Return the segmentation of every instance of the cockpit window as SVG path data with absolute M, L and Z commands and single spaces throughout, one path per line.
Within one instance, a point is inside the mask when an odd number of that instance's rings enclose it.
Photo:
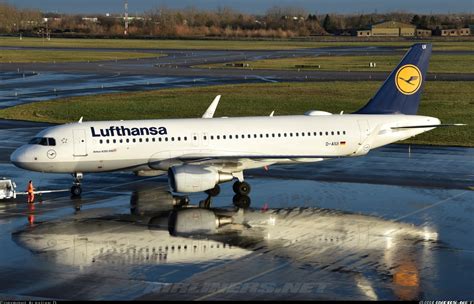
M 56 142 L 54 138 L 36 137 L 32 139 L 31 139 L 28 144 L 34 144 L 46 146 L 55 146 L 56 144 Z

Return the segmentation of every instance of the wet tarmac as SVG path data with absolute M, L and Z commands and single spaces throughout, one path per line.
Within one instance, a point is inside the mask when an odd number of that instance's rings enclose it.
M 404 52 L 396 48 L 370 47 L 342 48 L 332 48 L 267 51 L 202 50 L 96 49 L 80 49 L 62 48 L 66 50 L 78 52 L 86 50 L 101 51 L 134 51 L 156 53 L 156 58 L 88 62 L 50 63 L 0 63 L 0 108 L 26 103 L 63 97 L 103 93 L 150 90 L 154 89 L 240 83 L 298 81 L 328 81 L 332 80 L 361 81 L 383 80 L 388 76 L 388 72 L 365 72 L 343 71 L 338 72 L 322 71 L 291 71 L 240 69 L 219 68 L 215 69 L 198 68 L 195 66 L 213 63 L 248 61 L 277 58 L 330 55 L 340 56 L 352 54 L 370 55 L 387 54 L 401 54 Z M 427 75 L 428 80 L 474 80 L 474 74 L 458 74 L 440 73 Z M 50 48 L 22 48 L 0 47 L 0 49 L 46 49 Z M 462 55 L 471 52 L 452 52 L 437 52 Z
M 214 300 L 279 299 L 400 300 L 472 299 L 474 295 L 472 288 L 474 259 L 473 217 L 474 185 L 474 148 L 412 146 L 410 155 L 405 145 L 391 145 L 359 158 L 334 160 L 321 163 L 270 167 L 270 171 L 248 170 L 247 180 L 252 186 L 251 198 L 235 197 L 229 184 L 223 184 L 221 194 L 213 199 L 210 209 L 196 208 L 206 195 L 200 193 L 174 198 L 168 191 L 166 177 L 141 178 L 129 173 L 90 174 L 85 176 L 82 199 L 71 199 L 67 193 L 44 194 L 35 205 L 27 206 L 25 196 L 0 204 L 0 240 L 2 247 L 0 262 L 0 299 L 89 299 L 102 300 L 163 299 Z M 8 160 L 8 154 L 44 126 L 3 121 L 0 125 L 0 173 L 14 179 L 21 190 L 31 178 L 39 189 L 68 189 L 72 181 L 70 176 L 29 172 L 14 167 Z

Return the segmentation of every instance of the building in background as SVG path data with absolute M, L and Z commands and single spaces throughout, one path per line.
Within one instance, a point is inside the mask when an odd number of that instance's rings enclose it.
M 401 37 L 399 36 L 406 37 L 415 37 L 415 31 L 416 27 L 414 25 L 393 21 L 387 21 L 372 25 L 371 32 L 372 36 L 382 36 L 387 37 L 385 36 Z
M 431 30 L 423 29 L 416 29 L 416 36 L 419 37 L 428 37 L 432 36 L 432 32 Z
M 394 21 L 387 21 L 378 23 L 371 26 L 371 29 L 362 29 L 357 31 L 357 37 L 428 37 L 432 36 L 432 31 L 427 29 L 417 29 L 415 25 Z
M 372 36 L 372 33 L 370 29 L 366 29 L 362 30 L 357 30 L 357 36 L 360 37 L 368 37 Z
M 472 33 L 471 32 L 470 28 L 462 28 L 460 29 L 441 29 L 440 31 L 440 35 L 443 36 L 468 36 Z

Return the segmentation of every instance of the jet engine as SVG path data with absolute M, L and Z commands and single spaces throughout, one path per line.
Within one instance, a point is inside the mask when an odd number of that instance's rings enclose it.
M 168 171 L 168 177 L 170 185 L 174 192 L 200 192 L 214 188 L 217 184 L 228 181 L 233 180 L 233 174 L 220 172 L 216 168 L 194 165 L 183 165 L 181 166 L 177 166 L 171 167 Z

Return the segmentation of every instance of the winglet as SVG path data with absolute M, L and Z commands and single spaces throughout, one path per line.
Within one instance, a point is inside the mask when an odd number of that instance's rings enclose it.
M 276 111 L 272 111 L 269 116 L 269 117 L 273 117 L 274 116 L 274 112 Z
M 82 123 L 83 119 L 83 117 L 80 117 L 79 121 L 78 122 L 78 123 Z
M 213 118 L 215 112 L 218 105 L 219 101 L 221 97 L 221 95 L 217 95 L 211 104 L 207 109 L 205 112 L 202 116 L 202 118 Z

